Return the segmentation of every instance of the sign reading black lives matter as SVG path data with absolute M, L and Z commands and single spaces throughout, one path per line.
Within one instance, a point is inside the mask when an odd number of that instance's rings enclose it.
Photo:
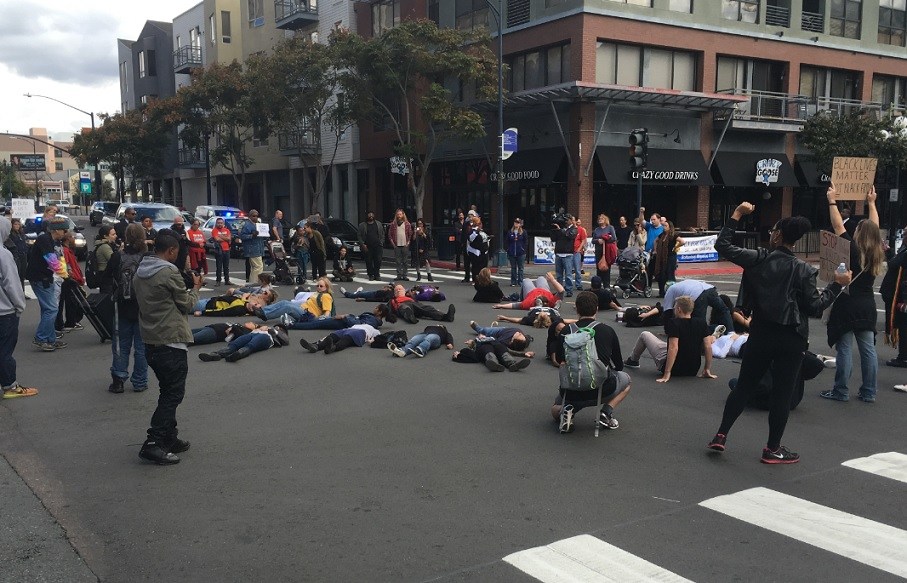
M 10 154 L 10 163 L 14 170 L 26 172 L 42 172 L 46 171 L 45 156 L 44 154 Z
M 874 158 L 842 157 L 834 157 L 831 180 L 835 188 L 837 200 L 864 200 L 873 186 L 878 160 Z

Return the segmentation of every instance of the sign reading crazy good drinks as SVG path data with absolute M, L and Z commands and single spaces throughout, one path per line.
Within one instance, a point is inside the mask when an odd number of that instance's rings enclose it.
M 779 159 L 767 158 L 758 161 L 756 164 L 756 174 L 755 181 L 763 184 L 767 186 L 772 183 L 777 182 L 780 174 L 780 170 L 782 163 Z
M 695 181 L 699 179 L 699 171 L 662 171 L 644 170 L 642 171 L 631 171 L 631 176 L 634 180 L 638 179 L 641 175 L 644 180 L 673 181 Z

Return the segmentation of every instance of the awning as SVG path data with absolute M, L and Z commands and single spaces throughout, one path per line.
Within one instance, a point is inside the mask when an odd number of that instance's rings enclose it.
M 712 176 L 717 183 L 733 187 L 796 187 L 800 186 L 793 169 L 786 154 L 780 153 L 766 153 L 724 152 L 719 150 L 712 167 Z M 763 183 L 762 176 L 768 176 L 768 184 Z M 760 178 L 756 178 L 758 171 Z
M 539 184 L 544 185 L 554 182 L 557 173 L 566 156 L 564 149 L 560 147 L 518 151 L 503 162 L 504 178 L 506 182 L 516 182 L 522 185 Z M 497 180 L 496 171 L 490 177 L 491 182 Z
M 709 186 L 713 184 L 701 152 L 697 150 L 651 149 L 648 152 L 648 166 L 642 173 L 644 185 L 665 186 L 700 185 Z M 603 169 L 606 181 L 610 184 L 635 184 L 637 180 L 636 172 L 630 169 L 628 147 L 600 146 L 596 148 L 596 155 Z
M 795 158 L 795 173 L 802 186 L 810 188 L 827 188 L 830 184 L 830 177 L 827 173 L 820 171 L 816 163 L 807 157 L 802 155 Z

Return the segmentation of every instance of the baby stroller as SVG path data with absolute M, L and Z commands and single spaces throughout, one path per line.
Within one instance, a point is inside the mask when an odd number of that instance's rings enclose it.
M 296 280 L 302 278 L 298 276 L 294 277 L 291 271 L 291 267 L 296 267 L 296 259 L 288 256 L 283 245 L 280 241 L 269 241 L 269 248 L 274 265 L 273 274 L 276 283 L 286 285 L 291 285 L 302 282 Z
M 632 246 L 623 250 L 619 255 L 616 262 L 619 274 L 617 282 L 612 286 L 615 296 L 622 292 L 622 298 L 637 297 L 651 297 L 651 286 L 646 270 L 647 254 L 637 247 Z

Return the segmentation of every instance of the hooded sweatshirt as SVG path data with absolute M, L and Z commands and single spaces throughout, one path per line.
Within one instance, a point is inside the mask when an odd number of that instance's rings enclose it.
M 139 265 L 133 281 L 134 292 L 139 306 L 139 320 L 142 337 L 145 344 L 156 345 L 188 344 L 193 342 L 193 336 L 187 319 L 199 297 L 195 289 L 187 290 L 185 283 L 176 266 L 155 255 L 146 257 Z
M 14 256 L 7 248 L 0 246 L 0 316 L 14 314 L 19 315 L 25 310 L 25 297 L 19 277 L 18 268 Z M 11 223 L 6 217 L 0 217 L 0 241 L 6 241 L 11 231 Z

